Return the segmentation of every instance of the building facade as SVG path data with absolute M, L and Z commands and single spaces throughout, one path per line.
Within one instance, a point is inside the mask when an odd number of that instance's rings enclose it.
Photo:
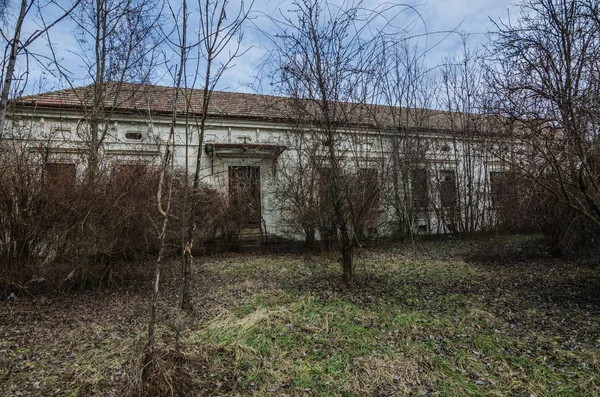
M 33 155 L 43 156 L 46 172 L 78 179 L 84 172 L 92 149 L 104 162 L 126 166 L 140 163 L 159 166 L 167 144 L 171 144 L 175 167 L 193 173 L 199 150 L 202 183 L 218 190 L 229 197 L 230 205 L 244 208 L 245 228 L 258 229 L 265 234 L 283 235 L 297 238 L 307 231 L 301 217 L 312 218 L 318 236 L 323 237 L 323 219 L 318 219 L 325 176 L 333 158 L 342 171 L 336 175 L 352 175 L 347 185 L 357 187 L 348 203 L 361 218 L 361 237 L 370 237 L 397 234 L 426 234 L 479 231 L 498 227 L 498 197 L 507 194 L 503 190 L 503 176 L 506 172 L 502 158 L 510 149 L 490 118 L 419 109 L 397 109 L 365 104 L 339 104 L 345 123 L 335 122 L 333 135 L 323 133 L 323 121 L 299 111 L 297 99 L 241 93 L 213 92 L 209 104 L 203 142 L 198 142 L 203 95 L 201 90 L 180 90 L 177 106 L 172 105 L 175 91 L 172 87 L 124 84 L 107 87 L 100 102 L 93 100 L 91 86 L 51 92 L 19 98 L 12 103 L 11 122 L 4 133 L 4 139 L 21 140 Z M 167 142 L 174 125 L 174 142 Z

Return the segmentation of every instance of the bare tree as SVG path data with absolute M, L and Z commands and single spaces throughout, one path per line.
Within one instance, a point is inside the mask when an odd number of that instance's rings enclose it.
M 50 36 L 48 40 L 56 69 L 71 88 L 83 106 L 85 123 L 81 124 L 77 132 L 88 147 L 88 174 L 91 180 L 98 167 L 101 150 L 106 139 L 110 136 L 112 129 L 111 122 L 115 111 L 122 103 L 133 100 L 142 86 L 124 85 L 129 82 L 145 84 L 149 82 L 156 61 L 155 48 L 159 41 L 156 30 L 161 17 L 161 4 L 159 0 L 81 0 L 81 7 L 71 15 L 80 48 L 77 54 L 85 70 L 84 81 L 91 81 L 90 85 L 84 89 L 74 90 L 76 83 L 67 65 L 58 56 Z
M 178 55 L 173 74 L 174 80 L 173 95 L 169 133 L 162 157 L 159 181 L 157 189 L 157 209 L 162 218 L 162 222 L 159 232 L 159 250 L 154 267 L 154 277 L 150 309 L 148 320 L 147 338 L 144 356 L 142 378 L 148 378 L 154 356 L 156 319 L 160 288 L 160 281 L 167 230 L 171 214 L 171 205 L 173 190 L 174 149 L 179 108 L 179 100 L 189 49 L 187 44 L 188 36 L 188 14 L 187 1 L 183 0 L 179 9 L 175 9 L 169 4 L 169 10 L 173 19 L 173 29 L 170 33 L 175 35 L 176 39 L 171 39 L 171 43 L 177 43 Z
M 54 26 L 59 23 L 73 12 L 81 0 L 74 0 L 68 7 L 64 8 L 53 0 L 44 6 L 54 5 L 63 11 L 57 18 L 51 21 L 44 21 L 40 8 L 40 2 L 35 0 L 21 0 L 14 22 L 7 17 L 8 1 L 0 1 L 0 20 L 9 19 L 4 24 L 0 24 L 0 35 L 5 44 L 1 66 L 0 81 L 0 139 L 2 139 L 5 123 L 8 103 L 13 86 L 15 81 L 28 76 L 28 65 L 21 77 L 16 75 L 18 57 L 22 55 L 30 55 L 28 48 L 37 40 L 44 35 Z M 27 34 L 23 31 L 24 25 L 27 21 L 36 17 L 41 21 L 42 28 Z M 21 82 L 22 88 L 27 82 Z M 27 56 L 27 66 L 29 60 Z
M 600 154 L 598 149 L 600 117 L 599 107 L 600 77 L 600 3 L 595 0 L 525 0 L 520 3 L 521 11 L 517 20 L 497 21 L 490 48 L 495 61 L 490 68 L 490 86 L 496 95 L 495 110 L 509 121 L 504 127 L 504 132 L 521 151 L 520 155 L 507 159 L 513 167 L 530 178 L 556 200 L 596 226 L 600 226 L 600 171 L 599 164 Z
M 485 91 L 481 64 L 483 60 L 481 53 L 477 50 L 469 47 L 468 36 L 461 35 L 462 43 L 460 56 L 446 58 L 440 68 L 441 73 L 442 93 L 439 99 L 439 107 L 445 111 L 444 116 L 447 128 L 450 133 L 450 139 L 440 141 L 434 151 L 436 160 L 433 171 L 440 193 L 448 195 L 447 206 L 438 206 L 437 215 L 447 228 L 453 231 L 470 235 L 492 225 L 489 210 L 488 168 L 492 155 L 487 151 L 489 137 L 486 133 L 486 119 L 483 115 L 485 111 Z
M 159 235 L 159 251 L 155 261 L 154 272 L 154 277 L 149 318 L 148 319 L 147 338 L 144 362 L 144 368 L 148 367 L 154 356 L 156 317 L 159 298 L 160 286 L 160 280 L 165 249 L 165 241 L 170 218 L 172 216 L 171 209 L 174 176 L 173 172 L 174 160 L 174 146 L 178 111 L 177 106 L 183 70 L 183 66 L 180 66 L 176 75 L 177 76 L 173 94 L 172 117 L 169 133 L 162 157 L 159 180 L 157 191 L 157 206 L 159 214 L 162 216 L 162 222 L 158 231 Z M 182 53 L 180 60 L 185 58 L 185 48 Z M 184 14 L 186 9 L 186 2 L 184 0 L 183 4 Z M 183 38 L 186 36 L 185 29 L 183 29 Z M 146 376 L 147 372 L 142 375 Z
M 180 307 L 184 309 L 191 309 L 190 290 L 190 282 L 193 259 L 194 233 L 197 227 L 196 218 L 199 207 L 201 194 L 201 170 L 202 150 L 205 132 L 209 124 L 211 97 L 224 72 L 232 66 L 233 62 L 246 52 L 241 49 L 242 29 L 252 7 L 253 1 L 246 5 L 243 1 L 233 6 L 231 1 L 227 0 L 210 1 L 206 0 L 199 0 L 197 17 L 200 28 L 197 44 L 197 57 L 199 61 L 193 71 L 193 76 L 200 76 L 202 85 L 200 103 L 200 107 L 192 108 L 190 104 L 198 100 L 192 97 L 197 93 L 193 89 L 196 83 L 196 77 L 189 81 L 188 88 L 184 93 L 186 110 L 197 115 L 190 120 L 186 115 L 186 138 L 190 132 L 190 125 L 194 127 L 197 136 L 198 148 L 196 153 L 191 191 L 190 209 L 184 225 L 182 255 L 182 282 Z M 187 207 L 188 197 L 187 183 L 184 195 L 184 207 Z M 189 168 L 187 162 L 188 154 L 186 145 L 186 174 Z
M 426 153 L 428 138 L 423 134 L 427 129 L 433 103 L 434 81 L 431 71 L 425 65 L 424 56 L 427 51 L 412 43 L 405 34 L 398 37 L 386 38 L 382 44 L 384 49 L 380 54 L 379 65 L 380 65 L 377 89 L 382 102 L 386 105 L 385 118 L 375 119 L 381 122 L 380 128 L 386 131 L 390 146 L 390 152 L 387 160 L 385 180 L 389 182 L 390 187 L 385 190 L 386 202 L 392 209 L 391 229 L 395 236 L 413 238 L 413 232 L 419 218 L 428 219 L 431 205 L 429 194 L 428 174 Z
M 294 2 L 291 16 L 283 14 L 281 20 L 276 21 L 277 31 L 272 37 L 275 47 L 273 56 L 269 63 L 274 85 L 279 93 L 289 96 L 291 117 L 297 121 L 297 130 L 307 135 L 318 144 L 312 155 L 312 164 L 317 164 L 320 189 L 319 197 L 321 216 L 320 234 L 322 239 L 329 237 L 339 241 L 341 253 L 342 273 L 345 282 L 351 282 L 354 274 L 353 254 L 357 239 L 357 227 L 367 206 L 373 203 L 378 189 L 370 189 L 371 199 L 362 200 L 362 205 L 357 205 L 355 186 L 361 167 L 356 156 L 357 144 L 365 144 L 369 135 L 363 126 L 373 116 L 366 104 L 374 100 L 373 79 L 375 72 L 379 39 L 384 27 L 389 27 L 385 21 L 381 26 L 375 23 L 387 10 L 391 14 L 397 13 L 395 6 L 373 10 L 366 10 L 360 2 L 343 2 L 340 6 L 329 3 L 308 0 Z
M 288 150 L 278 161 L 277 177 L 272 184 L 273 195 L 276 199 L 275 206 L 281 215 L 280 221 L 285 230 L 294 235 L 304 234 L 304 245 L 308 248 L 313 247 L 316 241 L 316 235 L 319 224 L 318 175 L 319 165 L 313 155 L 318 149 L 318 143 L 302 131 L 292 130 L 284 138 L 284 142 Z
M 160 279 L 167 227 L 172 214 L 171 202 L 173 191 L 172 187 L 173 177 L 172 171 L 177 131 L 181 123 L 179 116 L 183 110 L 185 165 L 181 236 L 182 266 L 180 300 L 178 304 L 181 309 L 191 309 L 190 288 L 191 269 L 193 260 L 192 252 L 194 239 L 196 213 L 202 199 L 200 181 L 202 146 L 205 130 L 208 124 L 210 97 L 221 76 L 240 53 L 241 28 L 249 12 L 242 4 L 236 17 L 231 22 L 226 19 L 226 10 L 229 4 L 228 0 L 213 2 L 199 2 L 199 14 L 192 14 L 189 10 L 187 1 L 183 0 L 180 7 L 174 7 L 171 3 L 167 4 L 170 13 L 172 30 L 163 32 L 170 47 L 176 54 L 172 68 L 174 81 L 172 104 L 172 115 L 169 135 L 162 159 L 162 166 L 157 195 L 158 210 L 163 217 L 163 222 L 160 231 L 160 251 L 155 263 L 153 288 L 150 313 L 148 321 L 148 337 L 145 352 L 143 377 L 147 376 L 153 358 L 157 309 L 160 287 Z M 194 106 L 196 77 L 200 72 L 199 62 L 192 70 L 192 78 L 188 81 L 187 74 L 191 50 L 198 50 L 197 62 L 203 57 L 204 65 L 202 98 L 200 109 Z M 192 127 L 196 127 L 198 143 L 191 195 L 188 188 L 189 164 L 189 139 Z M 189 28 L 190 19 L 198 17 L 202 30 L 196 40 L 190 41 Z M 230 51 L 226 62 L 217 65 L 215 59 L 225 51 Z M 231 46 L 232 40 L 235 44 Z

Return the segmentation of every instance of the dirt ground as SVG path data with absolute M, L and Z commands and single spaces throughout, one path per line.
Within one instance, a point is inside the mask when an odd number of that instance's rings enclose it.
M 158 335 L 158 351 L 164 352 L 164 360 L 178 360 L 168 355 L 180 349 L 186 368 L 185 388 L 176 386 L 180 375 L 164 375 L 163 395 L 506 395 L 600 395 L 600 282 L 599 259 L 590 256 L 571 259 L 550 259 L 532 238 L 454 240 L 362 249 L 357 256 L 357 280 L 350 289 L 340 282 L 338 264 L 320 255 L 222 254 L 204 259 L 194 272 L 194 312 L 182 315 L 173 307 L 177 297 L 177 262 L 166 265 L 163 277 Z M 109 290 L 51 293 L 0 300 L 0 396 L 120 396 L 140 392 L 140 361 L 151 294 L 147 282 Z M 373 376 L 373 356 L 382 360 L 379 383 L 367 384 L 354 371 L 360 363 Z M 305 361 L 319 336 L 328 334 L 327 356 Z M 394 365 L 403 362 L 415 366 L 413 374 L 394 372 Z M 329 330 L 335 327 L 342 329 L 338 335 Z M 349 313 L 346 317 L 337 317 L 340 312 Z

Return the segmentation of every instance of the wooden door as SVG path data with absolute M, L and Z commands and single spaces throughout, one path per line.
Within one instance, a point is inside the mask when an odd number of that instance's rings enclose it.
M 229 166 L 229 188 L 230 204 L 233 210 L 242 218 L 241 220 L 245 227 L 250 228 L 256 228 L 260 227 L 261 219 L 261 204 L 260 181 L 260 166 Z

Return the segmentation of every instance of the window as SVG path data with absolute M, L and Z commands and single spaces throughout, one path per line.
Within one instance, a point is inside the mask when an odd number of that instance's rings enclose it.
M 330 167 L 320 166 L 318 169 L 318 197 L 321 208 L 328 208 L 330 203 L 328 199 L 328 194 L 330 191 L 330 187 L 332 183 L 333 177 L 333 171 Z
M 427 209 L 428 205 L 428 175 L 426 169 L 413 169 L 411 172 L 411 186 L 413 206 L 416 209 Z
M 361 168 L 357 170 L 355 183 L 356 193 L 352 204 L 355 209 L 354 213 L 357 231 L 356 232 L 359 238 L 368 236 L 372 236 L 377 233 L 371 233 L 368 228 L 375 228 L 374 223 L 378 217 L 378 212 L 380 205 L 380 186 L 378 168 Z
M 125 138 L 128 140 L 142 140 L 143 136 L 141 132 L 137 131 L 130 131 L 125 133 Z
M 518 179 L 516 173 L 512 171 L 492 171 L 490 174 L 490 198 L 493 207 L 499 207 L 508 203 L 509 200 L 516 200 L 520 189 L 522 188 L 517 184 Z
M 451 208 L 456 206 L 457 202 L 457 198 L 456 179 L 454 170 L 444 170 L 440 172 L 440 183 L 439 187 L 440 197 L 440 203 L 442 208 Z
M 490 172 L 490 196 L 491 202 L 493 207 L 499 207 L 501 202 L 501 197 L 503 196 L 505 188 L 505 182 L 503 176 L 503 172 Z
M 76 166 L 72 163 L 46 163 L 44 168 L 45 174 L 45 182 L 46 188 L 52 191 L 53 193 L 64 194 L 68 193 L 74 186 L 76 179 Z
M 363 199 L 365 205 L 369 207 L 370 211 L 379 207 L 379 189 L 380 191 L 378 171 L 376 168 L 359 168 L 357 176 L 357 185 L 359 192 Z
M 243 142 L 243 144 L 251 143 L 252 141 L 252 140 L 251 136 L 247 135 L 242 135 L 244 136 L 238 136 L 237 139 L 238 141 Z

